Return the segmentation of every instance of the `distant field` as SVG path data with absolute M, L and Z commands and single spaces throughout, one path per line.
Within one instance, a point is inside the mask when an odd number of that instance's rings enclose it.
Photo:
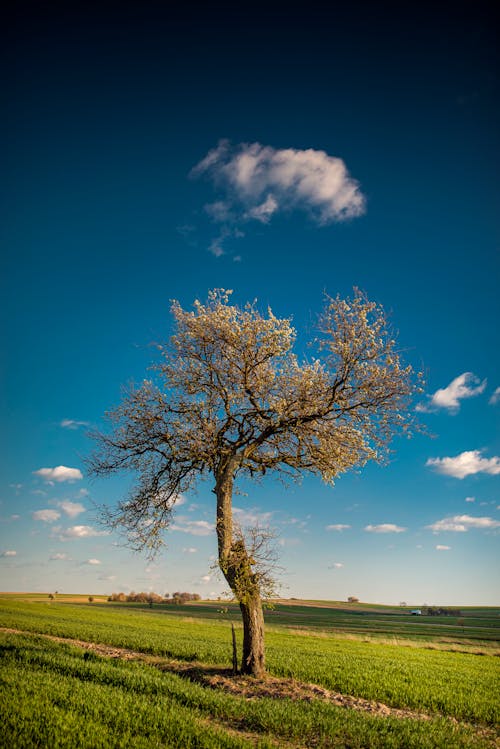
M 493 653 L 500 652 L 500 608 L 462 609 L 463 626 L 455 617 L 413 617 L 397 608 L 293 601 L 280 603 L 265 615 L 268 668 L 273 678 L 263 685 L 242 677 L 234 679 L 226 674 L 230 663 L 230 620 L 238 621 L 237 607 L 225 603 L 206 602 L 182 606 L 109 603 L 101 596 L 58 596 L 50 602 L 45 594 L 0 594 L 0 630 L 2 721 L 1 746 L 17 749 L 33 747 L 234 747 L 420 747 L 498 747 L 500 660 Z M 48 635 L 68 639 L 62 642 L 47 639 Z

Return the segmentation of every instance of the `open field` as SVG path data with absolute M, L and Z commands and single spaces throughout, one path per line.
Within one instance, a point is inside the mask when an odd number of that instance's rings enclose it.
M 345 604 L 283 602 L 267 613 L 267 655 L 270 678 L 264 682 L 230 675 L 230 619 L 237 621 L 237 609 L 226 604 L 209 602 L 179 606 L 108 603 L 98 595 L 91 604 L 86 596 L 70 596 L 49 602 L 46 595 L 6 594 L 0 595 L 0 637 L 3 728 L 0 747 L 163 747 L 498 747 L 500 677 L 499 609 L 463 609 L 460 625 L 454 617 L 434 617 L 422 621 L 391 607 L 349 607 Z

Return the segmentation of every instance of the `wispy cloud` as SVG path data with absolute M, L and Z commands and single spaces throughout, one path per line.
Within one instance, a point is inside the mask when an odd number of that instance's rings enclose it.
M 32 518 L 36 521 L 41 521 L 51 523 L 56 521 L 60 518 L 60 514 L 58 511 L 50 509 L 42 509 L 32 513 Z
M 81 503 L 77 503 L 65 500 L 58 503 L 58 505 L 66 515 L 72 518 L 77 516 L 82 513 L 86 511 L 86 509 Z
M 497 387 L 490 397 L 489 402 L 490 405 L 495 405 L 499 403 L 500 401 L 500 387 Z
M 446 545 L 436 545 L 435 549 L 439 551 L 446 551 L 451 550 L 451 547 Z
M 76 525 L 65 529 L 58 527 L 54 527 L 52 534 L 58 536 L 60 540 L 65 541 L 78 538 L 85 538 L 109 535 L 109 531 L 99 531 L 88 525 Z
M 17 556 L 17 551 L 15 550 L 6 550 L 0 553 L 0 557 L 4 557 L 6 558 L 13 557 Z
M 426 527 L 435 532 L 449 531 L 454 532 L 465 532 L 472 528 L 477 529 L 487 529 L 500 528 L 500 522 L 488 517 L 476 517 L 465 514 L 463 515 L 458 515 L 441 519 Z
M 197 548 L 193 547 L 186 547 L 182 549 L 183 553 L 188 553 L 190 554 L 197 553 Z
M 476 450 L 472 451 L 466 451 L 454 457 L 430 458 L 426 461 L 426 465 L 439 473 L 457 478 L 462 479 L 469 475 L 473 475 L 479 473 L 484 473 L 494 475 L 500 474 L 500 457 L 496 456 L 489 458 L 482 458 L 482 450 Z
M 33 472 L 33 474 L 39 476 L 45 481 L 51 483 L 81 480 L 83 476 L 80 470 L 76 468 L 72 468 L 61 465 L 51 468 L 41 468 Z
M 333 562 L 332 565 L 329 566 L 329 569 L 340 569 L 344 567 L 344 564 L 340 562 Z
M 179 516 L 176 521 L 169 527 L 173 531 L 177 531 L 197 536 L 208 536 L 215 530 L 215 524 L 202 520 L 191 520 L 185 516 Z
M 60 422 L 60 426 L 65 429 L 75 430 L 80 428 L 89 426 L 89 422 L 70 419 L 64 419 Z
M 357 182 L 350 176 L 343 160 L 329 155 L 325 151 L 310 149 L 278 149 L 258 143 L 242 143 L 235 145 L 226 140 L 222 140 L 191 171 L 191 177 L 207 176 L 220 191 L 220 198 L 204 208 L 214 223 L 222 227 L 222 232 L 210 249 L 216 255 L 224 254 L 223 241 L 241 231 L 240 227 L 249 221 L 267 225 L 277 212 L 304 209 L 317 224 L 324 225 L 364 214 L 366 202 Z
M 406 527 L 402 527 L 392 523 L 384 523 L 377 525 L 367 525 L 364 529 L 365 531 L 375 533 L 399 533 L 404 532 L 408 529 Z
M 70 559 L 69 555 L 66 553 L 53 553 L 49 558 L 49 560 L 54 561 L 69 561 Z
M 252 508 L 247 510 L 234 506 L 233 511 L 236 522 L 242 527 L 260 527 L 269 525 L 273 517 L 273 512 L 269 511 L 265 512 L 261 511 L 257 508 Z
M 351 526 L 347 524 L 342 524 L 338 523 L 340 524 L 331 524 L 326 526 L 325 529 L 328 531 L 336 531 L 340 532 L 347 529 L 351 528 Z
M 93 558 L 89 558 L 91 559 L 86 560 L 85 564 L 88 565 L 93 566 L 97 566 L 102 564 L 102 563 L 99 559 Z
M 470 503 L 474 503 L 475 501 L 475 497 L 466 497 L 465 500 L 465 502 Z
M 457 413 L 460 408 L 460 401 L 464 399 L 474 397 L 484 392 L 487 383 L 486 379 L 481 382 L 472 372 L 465 372 L 454 379 L 447 387 L 437 390 L 429 399 L 427 403 L 417 405 L 417 410 L 421 412 L 427 412 L 439 409 L 446 409 L 451 413 Z

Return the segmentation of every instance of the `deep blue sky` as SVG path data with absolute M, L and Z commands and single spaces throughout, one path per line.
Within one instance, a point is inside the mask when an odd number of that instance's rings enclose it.
M 3 147 L 1 307 L 5 333 L 2 348 L 2 405 L 0 589 L 108 592 L 115 589 L 196 590 L 206 595 L 223 589 L 209 569 L 215 537 L 188 534 L 190 520 L 213 521 L 214 508 L 209 485 L 178 508 L 178 529 L 170 532 L 167 551 L 152 568 L 144 559 L 114 546 L 111 536 L 96 536 L 91 502 L 114 501 L 126 490 L 126 482 L 48 482 L 33 471 L 62 465 L 83 470 L 83 457 L 91 447 L 85 436 L 86 424 L 98 425 L 105 410 L 120 401 L 120 384 L 141 379 L 154 354 L 148 343 L 170 335 L 169 299 L 177 298 L 186 306 L 215 286 L 234 289 L 237 303 L 256 298 L 278 315 L 293 316 L 303 348 L 312 315 L 321 307 L 323 292 L 346 295 L 357 285 L 390 311 L 408 360 L 427 374 L 426 409 L 420 416 L 435 436 L 396 443 L 393 463 L 341 478 L 333 490 L 309 479 L 287 492 L 272 481 L 250 488 L 235 504 L 252 513 L 268 513 L 282 540 L 285 594 L 308 597 L 447 603 L 498 603 L 499 454 L 498 408 L 492 395 L 500 383 L 498 344 L 498 64 L 491 3 L 435 8 L 422 4 L 332 4 L 320 10 L 311 2 L 302 10 L 191 5 L 173 12 L 163 3 L 44 4 L 38 8 L 19 2 L 3 25 L 2 143 Z M 365 199 L 365 212 L 348 220 L 322 224 L 306 200 L 276 212 L 267 223 L 234 217 L 223 225 L 212 222 L 204 206 L 235 198 L 226 183 L 189 173 L 222 138 L 230 140 L 234 154 L 255 143 L 275 149 L 313 150 L 342 160 Z M 482 391 L 454 403 L 450 389 L 432 405 L 431 396 L 468 371 L 479 379 L 461 383 Z M 454 471 L 472 451 L 472 472 L 462 479 L 435 471 L 428 458 L 456 458 Z M 222 230 L 231 230 L 219 257 L 209 251 Z M 407 529 L 384 533 L 364 530 L 382 523 Z M 443 519 L 446 531 L 427 528 Z M 325 529 L 339 524 L 351 526 L 340 532 Z

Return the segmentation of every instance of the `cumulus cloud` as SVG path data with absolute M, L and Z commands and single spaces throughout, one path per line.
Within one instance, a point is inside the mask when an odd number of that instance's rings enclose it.
M 14 557 L 17 555 L 17 551 L 15 550 L 6 550 L 0 553 L 0 557 L 4 557 L 6 558 L 10 557 Z
M 310 149 L 278 149 L 258 143 L 242 143 L 235 145 L 223 139 L 191 171 L 191 177 L 207 176 L 221 192 L 222 198 L 206 206 L 206 210 L 213 221 L 223 226 L 228 234 L 220 236 L 211 251 L 215 254 L 223 254 L 222 241 L 237 227 L 247 222 L 255 221 L 266 225 L 276 213 L 285 210 L 301 209 L 306 211 L 320 225 L 336 222 L 361 215 L 365 210 L 365 199 L 359 188 L 359 183 L 350 176 L 343 160 L 329 155 L 325 151 Z
M 201 577 L 201 581 L 204 583 L 210 582 L 211 580 L 211 576 L 209 575 L 205 575 Z
M 61 427 L 66 429 L 75 430 L 81 427 L 85 427 L 89 426 L 89 423 L 85 421 L 81 421 L 69 419 L 63 419 L 60 423 Z
M 32 518 L 37 521 L 41 521 L 51 523 L 56 521 L 60 518 L 60 514 L 58 511 L 50 509 L 42 509 L 32 513 Z
M 451 547 L 446 545 L 436 545 L 436 550 L 441 551 L 446 551 L 451 550 Z
M 472 528 L 479 529 L 491 529 L 500 527 L 500 522 L 488 517 L 476 517 L 465 514 L 463 515 L 458 515 L 441 519 L 426 527 L 435 532 L 447 531 L 458 532 L 465 532 Z
M 466 497 L 465 500 L 465 502 L 470 503 L 474 503 L 475 501 L 475 497 Z
M 325 529 L 328 531 L 336 531 L 340 532 L 347 529 L 351 528 L 351 526 L 347 524 L 342 524 L 338 523 L 340 524 L 331 524 L 326 526 Z
M 406 527 L 402 527 L 395 524 L 389 523 L 385 523 L 377 525 L 367 525 L 364 530 L 368 532 L 379 533 L 399 533 L 404 532 L 408 529 Z
M 64 529 L 56 526 L 53 530 L 53 534 L 58 536 L 63 541 L 79 538 L 85 538 L 109 535 L 109 531 L 99 531 L 88 525 L 77 525 Z
M 169 527 L 173 531 L 177 531 L 197 536 L 209 536 L 215 529 L 215 524 L 202 520 L 191 520 L 184 516 L 179 516 L 176 522 Z
M 69 555 L 66 553 L 54 553 L 48 558 L 52 561 L 66 561 L 70 559 Z
M 481 382 L 472 372 L 465 372 L 454 379 L 447 387 L 437 390 L 429 399 L 428 403 L 418 405 L 417 410 L 423 412 L 427 412 L 439 409 L 446 409 L 451 413 L 458 413 L 461 400 L 479 395 L 484 392 L 487 383 L 486 379 Z
M 39 476 L 44 480 L 50 483 L 67 481 L 72 482 L 83 478 L 81 471 L 76 468 L 72 468 L 60 465 L 53 468 L 42 468 L 33 472 L 33 474 Z
M 66 515 L 72 518 L 77 516 L 85 511 L 86 509 L 82 504 L 69 501 L 62 501 L 58 503 L 58 505 Z
M 497 387 L 491 396 L 489 400 L 489 404 L 491 405 L 495 405 L 499 403 L 500 401 L 500 387 Z
M 485 473 L 494 475 L 500 474 L 500 457 L 496 456 L 489 458 L 483 458 L 481 449 L 480 450 L 466 451 L 454 457 L 430 458 L 426 461 L 426 465 L 439 473 L 457 478 L 462 479 L 469 475 L 473 475 L 479 473 Z
M 93 566 L 100 565 L 101 563 L 101 561 L 95 558 L 91 558 L 91 559 L 86 560 L 85 564 Z

